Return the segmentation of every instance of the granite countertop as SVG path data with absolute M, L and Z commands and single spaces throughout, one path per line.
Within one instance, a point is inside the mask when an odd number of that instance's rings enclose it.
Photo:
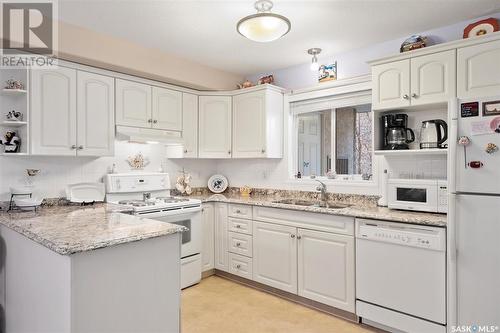
M 185 227 L 127 214 L 123 208 L 117 205 L 102 203 L 87 207 L 75 206 L 61 206 L 41 207 L 35 212 L 18 211 L 6 212 L 0 212 L 0 224 L 5 226 L 46 247 L 62 255 L 68 255 L 135 241 L 162 236 L 184 231 Z
M 345 208 L 327 208 L 286 204 L 272 202 L 278 200 L 289 199 L 289 198 L 270 196 L 252 196 L 246 197 L 233 194 L 207 194 L 205 195 L 196 195 L 191 197 L 199 199 L 203 202 L 220 202 L 244 204 L 259 206 L 279 208 L 327 214 L 348 216 L 371 219 L 392 221 L 405 223 L 445 227 L 447 223 L 447 215 L 443 214 L 395 210 L 384 207 L 369 205 L 362 203 L 348 203 L 352 205 Z

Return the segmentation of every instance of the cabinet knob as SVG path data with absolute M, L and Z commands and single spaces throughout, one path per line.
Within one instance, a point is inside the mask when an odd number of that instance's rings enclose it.
M 229 156 L 231 154 L 231 150 L 229 150 L 228 152 Z
M 291 234 L 291 238 L 295 238 L 296 237 L 295 234 Z
M 75 149 L 78 147 L 76 145 L 72 145 L 70 148 L 74 150 Z
M 237 269 L 240 269 L 241 267 L 240 263 L 239 265 L 238 263 L 236 266 Z
M 241 228 L 241 225 L 236 225 L 236 228 L 239 228 L 237 229 Z
M 297 239 L 301 240 L 299 239 L 301 239 L 301 235 L 297 235 Z
M 239 214 L 241 213 L 241 210 L 237 209 L 239 210 L 236 210 L 236 213 Z
M 412 98 L 418 98 L 418 95 L 416 93 L 412 93 L 411 97 L 412 95 Z
M 403 99 L 409 99 L 409 95 L 408 94 L 404 94 L 403 97 Z
M 263 149 L 262 148 L 261 153 L 265 153 L 266 151 L 267 150 Z
M 152 119 L 148 119 L 148 123 L 152 123 Z
M 153 120 L 153 122 L 155 125 L 158 121 L 157 120 Z
M 188 150 L 186 149 L 184 149 L 184 153 L 188 153 Z
M 82 146 L 81 144 L 79 147 L 78 145 L 78 150 L 83 150 L 84 148 L 83 144 Z
M 237 247 L 240 247 L 241 245 L 240 241 L 239 243 L 238 241 L 236 244 Z

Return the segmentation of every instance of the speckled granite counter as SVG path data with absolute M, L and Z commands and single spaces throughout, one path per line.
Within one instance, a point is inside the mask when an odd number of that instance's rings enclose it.
M 124 210 L 120 206 L 109 204 L 97 204 L 89 207 L 71 206 L 64 206 L 42 207 L 35 212 L 14 211 L 9 213 L 5 212 L 0 212 L 0 224 L 5 226 L 50 249 L 62 255 L 67 255 L 145 239 L 167 235 L 184 231 L 184 227 L 127 214 L 123 214 Z
M 392 221 L 406 223 L 446 227 L 447 217 L 445 214 L 439 214 L 420 212 L 415 212 L 389 209 L 385 207 L 380 207 L 371 205 L 355 204 L 345 208 L 336 209 L 332 208 L 325 208 L 310 206 L 293 205 L 273 202 L 273 201 L 285 199 L 283 197 L 265 196 L 255 196 L 245 197 L 233 194 L 208 194 L 204 195 L 196 195 L 191 197 L 199 199 L 203 202 L 221 202 L 243 204 L 296 210 L 327 214 L 349 216 L 363 218 Z

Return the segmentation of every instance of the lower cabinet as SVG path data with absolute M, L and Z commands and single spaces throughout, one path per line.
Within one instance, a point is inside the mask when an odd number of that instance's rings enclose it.
M 215 268 L 226 272 L 229 270 L 228 259 L 228 208 L 227 204 L 223 203 L 215 203 L 214 205 L 215 243 Z
M 355 312 L 355 276 L 354 268 L 355 264 L 354 249 L 354 236 L 349 236 L 303 229 L 297 229 L 298 259 L 298 295 L 307 298 L 350 312 Z
M 297 242 L 296 235 L 297 229 L 293 227 L 261 222 L 254 222 L 253 229 L 253 280 L 291 293 L 297 293 Z
M 203 233 L 202 254 L 202 271 L 210 270 L 214 268 L 214 256 L 215 252 L 214 247 L 215 243 L 214 232 L 214 226 L 215 218 L 214 209 L 214 205 L 210 203 L 202 205 L 202 229 Z

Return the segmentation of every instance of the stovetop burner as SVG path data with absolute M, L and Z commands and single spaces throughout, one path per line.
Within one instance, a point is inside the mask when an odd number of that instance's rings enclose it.
M 161 201 L 167 203 L 171 203 L 186 202 L 190 200 L 188 198 L 170 197 L 156 197 L 156 200 Z
M 125 205 L 133 206 L 134 207 L 143 207 L 149 205 L 145 202 L 140 200 L 122 200 L 118 202 L 118 204 Z

